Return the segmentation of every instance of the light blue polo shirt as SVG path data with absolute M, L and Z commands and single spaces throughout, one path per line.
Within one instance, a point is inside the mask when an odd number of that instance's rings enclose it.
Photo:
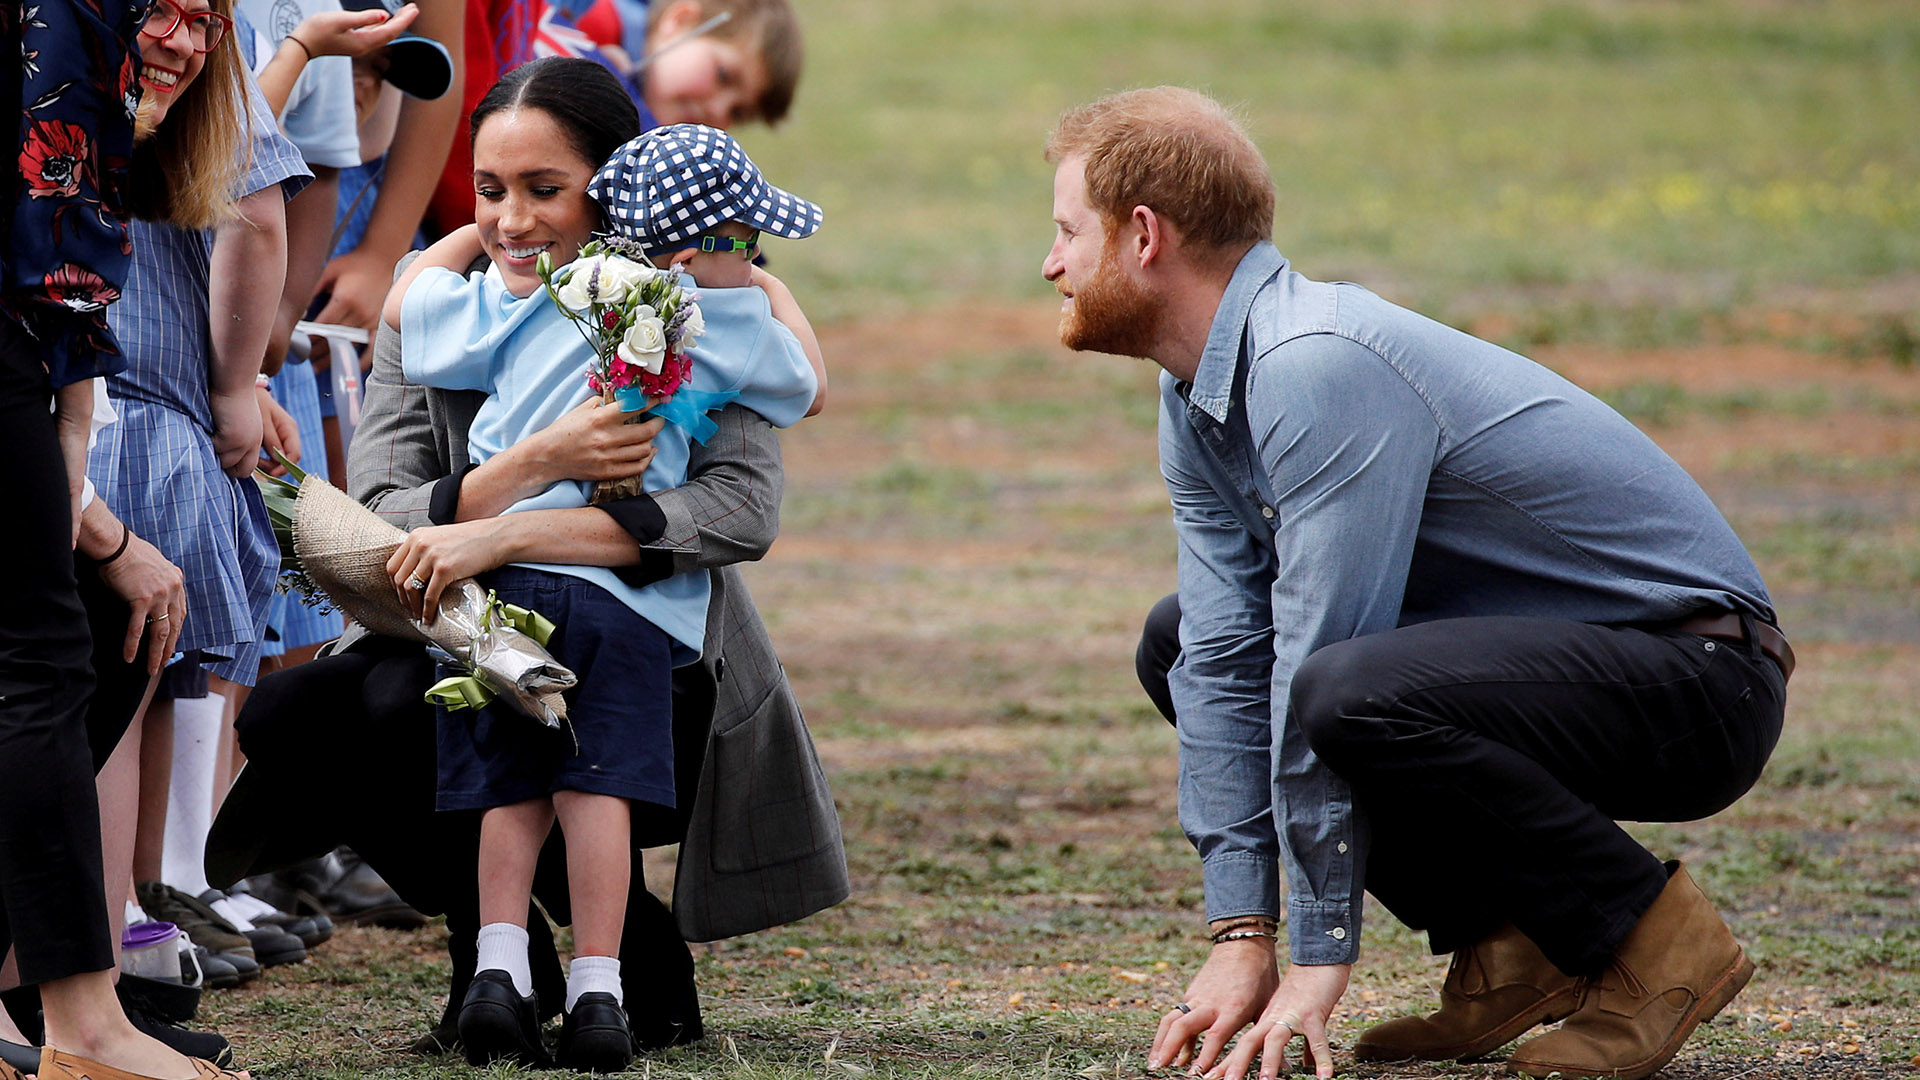
M 545 427 L 593 396 L 585 378 L 591 351 L 580 331 L 543 291 L 523 299 L 510 295 L 495 269 L 465 277 L 444 268 L 426 268 L 409 287 L 402 304 L 403 372 L 412 383 L 452 390 L 479 390 L 488 393 L 467 437 L 470 459 L 477 465 Z M 696 296 L 707 329 L 691 351 L 693 363 L 688 388 L 711 393 L 734 392 L 738 401 L 780 428 L 803 419 L 815 396 L 818 381 L 797 338 L 772 315 L 766 293 L 758 288 L 702 288 Z M 676 641 L 676 664 L 693 662 L 702 650 L 710 583 L 706 573 L 681 574 L 638 588 L 626 584 L 609 568 L 583 565 L 526 563 L 517 564 L 587 580 L 609 591 Z M 656 454 L 642 476 L 646 491 L 666 490 L 685 484 L 690 442 L 684 429 L 669 423 L 654 440 Z M 539 494 L 514 503 L 506 512 L 588 507 L 592 483 L 562 480 Z

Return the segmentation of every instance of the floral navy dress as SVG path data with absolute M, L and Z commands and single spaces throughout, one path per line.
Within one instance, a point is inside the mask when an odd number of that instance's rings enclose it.
M 47 0 L 41 3 L 0 2 L 0 48 L 18 66 L 0 81 L 0 112 L 17 125 L 17 171 L 0 171 L 0 309 L 39 344 L 53 387 L 118 370 L 123 361 L 103 313 L 118 298 L 126 266 L 128 233 L 122 206 L 133 133 L 138 53 L 130 47 L 147 5 L 123 0 Z
M 209 281 L 213 233 L 136 220 L 133 229 L 133 262 L 122 301 L 111 308 L 109 320 L 128 359 L 127 370 L 108 379 L 108 391 L 121 420 L 104 431 L 90 458 L 89 473 L 111 510 L 184 572 L 188 614 L 177 648 L 202 651 L 207 670 L 233 682 L 251 686 L 256 679 L 279 554 L 263 503 L 252 478 L 235 480 L 222 471 L 212 440 L 210 392 Z M 296 148 L 280 134 L 268 105 L 248 75 L 247 84 L 252 119 L 251 162 L 238 193 L 245 196 L 278 184 L 289 199 L 312 177 Z

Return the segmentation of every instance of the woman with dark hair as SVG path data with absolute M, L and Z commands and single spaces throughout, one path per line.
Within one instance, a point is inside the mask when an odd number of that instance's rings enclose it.
M 702 658 L 675 671 L 672 713 L 678 805 L 672 812 L 632 811 L 632 846 L 681 843 L 671 913 L 636 880 L 629 889 L 620 951 L 622 992 L 634 1047 L 650 1049 L 697 1039 L 702 1032 L 687 940 L 714 940 L 795 920 L 844 899 L 848 889 L 837 818 L 804 722 L 734 563 L 761 557 L 776 535 L 782 482 L 777 441 L 768 422 L 736 404 L 715 415 L 720 430 L 691 456 L 686 486 L 584 508 L 500 516 L 505 507 L 562 479 L 594 481 L 633 475 L 649 462 L 658 422 L 626 425 L 627 414 L 590 403 L 479 466 L 468 466 L 466 434 L 484 394 L 423 388 L 404 380 L 401 336 L 388 327 L 378 336 L 363 418 L 350 455 L 350 494 L 404 529 L 440 525 L 420 540 L 435 563 L 457 576 L 472 576 L 514 561 L 606 565 L 636 585 L 695 570 L 711 574 L 713 590 Z M 262 680 L 239 720 L 249 764 L 223 810 L 210 847 L 209 868 L 230 881 L 349 843 L 415 908 L 447 914 L 455 965 L 448 1011 L 419 1049 L 450 1049 L 475 967 L 477 815 L 434 813 L 434 713 L 421 699 L 434 671 L 420 647 L 350 629 L 329 656 Z M 498 226 L 482 221 L 483 246 L 505 279 L 522 278 L 542 251 L 564 265 L 601 223 L 585 185 L 601 162 L 638 130 L 637 116 L 615 79 L 591 61 L 552 58 L 533 62 L 504 76 L 474 112 L 481 215 L 520 215 L 507 245 Z M 544 918 L 528 912 L 532 991 L 497 995 L 520 1029 L 508 1056 L 544 1059 L 536 1021 L 558 1012 L 565 993 Z M 556 833 L 541 856 L 532 894 L 556 921 L 572 920 L 563 844 Z M 470 1058 L 499 1055 L 502 1047 L 468 1047 Z M 515 137 L 490 146 L 487 134 L 512 129 Z

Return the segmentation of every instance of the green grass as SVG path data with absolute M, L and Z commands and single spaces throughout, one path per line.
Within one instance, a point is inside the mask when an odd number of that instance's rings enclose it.
M 1173 583 L 1174 542 L 1154 457 L 1154 369 L 1135 362 L 1066 353 L 1054 342 L 1038 265 L 1050 239 L 1050 171 L 1038 151 L 1059 110 L 1119 87 L 1183 81 L 1241 104 L 1277 175 L 1280 246 L 1312 277 L 1346 277 L 1510 344 L 1573 343 L 1553 352 L 1692 469 L 1749 544 L 1802 656 L 1779 749 L 1752 794 L 1707 822 L 1632 826 L 1661 856 L 1684 858 L 1762 965 L 1754 982 L 1663 1075 L 1669 1080 L 1920 1079 L 1920 941 L 1912 917 L 1920 886 L 1920 488 L 1913 361 L 1920 334 L 1920 23 L 1911 4 L 1860 0 L 1409 4 L 1384 0 L 1211 0 L 1207 3 L 803 0 L 811 59 L 791 126 L 744 137 L 772 180 L 826 204 L 827 228 L 772 255 L 828 338 L 834 397 L 828 414 L 789 431 L 783 540 L 748 578 L 820 744 L 846 831 L 854 897 L 800 924 L 695 949 L 710 1038 L 639 1062 L 633 1075 L 714 1080 L 1140 1077 L 1148 1033 L 1205 956 L 1198 863 L 1176 824 L 1174 736 L 1135 685 L 1130 662 L 1142 615 Z M 311 959 L 206 1006 L 259 1076 L 455 1080 L 474 1070 L 402 1051 L 440 1015 L 442 930 L 411 934 L 350 930 Z M 1369 1022 L 1426 1009 L 1445 969 L 1417 935 L 1370 907 L 1363 964 L 1334 1024 L 1342 1051 Z M 1493 1079 L 1500 1065 L 1358 1066 L 1341 1053 L 1342 1076 Z M 1719 340 L 1780 342 L 1764 350 L 1684 348 Z M 1752 350 L 1778 361 L 1760 378 L 1742 366 Z M 1654 369 L 1631 349 L 1666 347 Z
M 1835 344 L 1911 360 L 1916 326 L 1910 305 L 1849 297 L 1859 283 L 1920 273 L 1920 144 L 1909 132 L 1920 103 L 1920 24 L 1905 3 L 1486 3 L 1406 6 L 1401 3 L 1239 0 L 1177 6 L 1133 0 L 969 0 L 900 5 L 868 0 L 816 0 L 805 7 L 810 64 L 790 126 L 745 138 L 771 177 L 824 203 L 828 225 L 815 240 L 775 247 L 777 262 L 809 304 L 838 318 L 890 303 L 920 305 L 1045 296 L 1036 268 L 1050 240 L 1050 172 L 1039 151 L 1059 111 L 1115 89 L 1166 82 L 1194 85 L 1242 106 L 1280 188 L 1277 242 L 1310 277 L 1350 277 L 1456 322 L 1496 310 L 1522 318 L 1520 341 L 1682 342 L 1720 331 L 1729 311 L 1784 302 L 1830 317 L 1835 305 L 1876 307 L 1875 321 L 1837 334 Z

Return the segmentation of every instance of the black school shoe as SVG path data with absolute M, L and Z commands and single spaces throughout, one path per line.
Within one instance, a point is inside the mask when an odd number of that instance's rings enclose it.
M 610 993 L 590 992 L 582 995 L 565 1017 L 559 1039 L 558 1058 L 561 1067 L 589 1073 L 613 1073 L 625 1070 L 634 1061 L 635 1053 L 627 1015 Z
M 0 1039 L 0 1063 L 6 1064 L 24 1075 L 32 1075 L 38 1072 L 41 1055 L 41 1048 Z
M 527 1066 L 544 1067 L 551 1065 L 551 1059 L 543 1046 L 537 1019 L 537 1001 L 534 995 L 522 996 L 515 990 L 507 973 L 499 969 L 486 969 L 475 974 L 463 1001 L 457 1024 L 460 1045 L 469 1064 L 479 1067 L 497 1060 L 511 1060 Z
M 162 1022 L 184 1024 L 193 1021 L 202 992 L 199 987 L 134 975 L 122 972 L 115 985 L 116 993 L 124 1009 L 130 1013 L 136 1009 Z
M 185 1056 L 205 1059 L 222 1068 L 230 1068 L 234 1062 L 231 1047 L 225 1038 L 215 1033 L 192 1031 L 152 1017 L 142 1011 L 122 1006 L 129 1020 L 136 1029 Z

